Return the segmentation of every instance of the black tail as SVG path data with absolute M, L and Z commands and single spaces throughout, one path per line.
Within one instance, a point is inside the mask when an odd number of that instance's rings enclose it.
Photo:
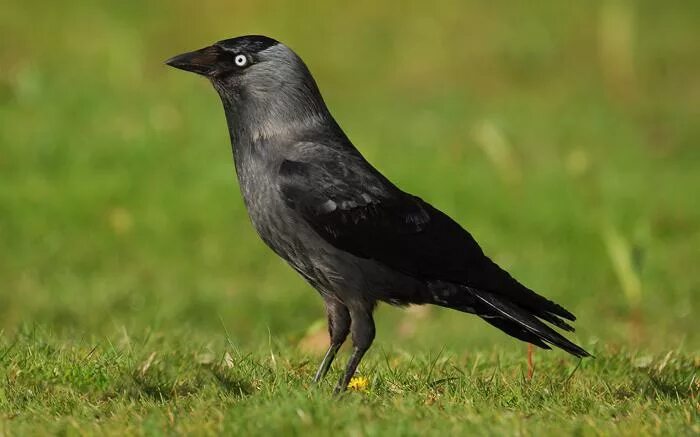
M 550 349 L 549 344 L 558 347 L 577 357 L 587 357 L 592 355 L 567 339 L 543 322 L 540 318 L 568 331 L 574 331 L 573 327 L 546 310 L 532 309 L 525 309 L 519 305 L 511 302 L 507 298 L 489 292 L 463 287 L 469 295 L 470 308 L 450 305 L 451 308 L 470 312 L 474 312 L 487 322 L 514 337 L 545 349 Z M 561 309 L 563 314 L 574 316 L 567 311 L 552 302 L 546 301 Z
M 526 310 L 532 314 L 567 331 L 574 331 L 573 327 L 561 319 L 575 321 L 576 317 L 566 309 L 538 294 L 521 284 L 508 273 L 495 263 L 487 258 L 480 267 L 480 271 L 484 272 L 484 277 L 489 278 L 489 281 L 481 286 L 476 285 L 475 289 L 494 290 L 498 290 L 498 296 Z

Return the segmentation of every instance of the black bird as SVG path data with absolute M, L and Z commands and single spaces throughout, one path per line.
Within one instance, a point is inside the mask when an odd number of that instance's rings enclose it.
M 325 302 L 331 344 L 313 380 L 323 379 L 346 336 L 351 332 L 354 349 L 335 391 L 344 391 L 375 336 L 373 311 L 379 301 L 395 305 L 432 304 L 474 314 L 513 337 L 548 350 L 552 344 L 580 358 L 590 354 L 558 333 L 544 322 L 570 332 L 575 329 L 564 320 L 575 321 L 574 314 L 522 285 L 487 257 L 472 236 L 453 219 L 423 200 L 398 188 L 363 158 L 332 117 L 307 66 L 289 47 L 269 37 L 253 35 L 227 39 L 196 51 L 178 55 L 166 61 L 168 65 L 207 77 L 220 96 L 225 111 L 240 188 L 253 225 L 264 242 L 318 290 Z

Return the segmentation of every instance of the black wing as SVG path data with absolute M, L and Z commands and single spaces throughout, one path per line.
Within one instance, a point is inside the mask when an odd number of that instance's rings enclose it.
M 333 245 L 356 256 L 375 260 L 398 271 L 425 281 L 445 281 L 502 296 L 548 321 L 567 330 L 572 328 L 554 315 L 574 320 L 574 316 L 563 308 L 523 286 L 488 258 L 470 234 L 451 218 L 419 198 L 401 191 L 379 173 L 358 154 L 353 154 L 306 142 L 294 158 L 284 161 L 279 168 L 279 190 L 287 206 L 297 211 L 320 236 Z
M 282 163 L 279 170 L 279 187 L 287 206 L 298 211 L 317 233 L 336 247 L 360 257 L 374 259 L 399 271 L 424 279 L 438 279 L 459 282 L 467 281 L 465 267 L 471 261 L 479 260 L 485 256 L 472 237 L 451 219 L 417 197 L 402 192 L 382 176 L 359 156 L 342 156 L 338 153 L 326 151 L 322 160 L 317 156 L 307 161 L 286 160 Z

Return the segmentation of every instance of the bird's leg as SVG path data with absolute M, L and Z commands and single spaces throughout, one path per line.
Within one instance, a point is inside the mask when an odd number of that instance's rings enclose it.
M 319 367 L 313 380 L 314 383 L 317 383 L 325 377 L 335 357 L 337 352 L 344 342 L 350 330 L 351 320 L 348 309 L 339 301 L 332 298 L 325 299 L 328 322 L 328 326 L 330 338 L 330 345 Z
M 336 393 L 345 391 L 357 368 L 365 353 L 371 345 L 375 336 L 375 327 L 372 315 L 372 309 L 361 309 L 354 312 L 351 308 L 350 312 L 352 320 L 352 325 L 351 329 L 354 348 L 351 356 L 347 364 L 345 373 L 340 379 L 334 391 Z
M 339 348 L 341 347 L 342 343 L 334 344 L 336 343 L 331 343 L 313 379 L 313 383 L 317 383 L 321 381 L 326 375 L 329 370 L 332 363 L 336 355 Z
M 528 366 L 527 381 L 531 380 L 534 372 L 533 358 L 533 354 L 534 346 L 528 342 L 527 347 L 528 347 L 527 352 L 527 360 Z
M 352 354 L 349 360 L 344 375 L 340 379 L 334 390 L 335 394 L 342 392 L 346 390 L 348 385 L 356 371 L 357 368 L 368 347 L 364 348 L 360 348 L 355 346 Z

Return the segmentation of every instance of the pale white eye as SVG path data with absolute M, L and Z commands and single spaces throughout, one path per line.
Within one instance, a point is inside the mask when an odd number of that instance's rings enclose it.
M 237 55 L 236 55 L 234 59 L 234 63 L 239 67 L 243 67 L 247 65 L 248 64 L 248 60 L 246 56 L 241 54 Z

